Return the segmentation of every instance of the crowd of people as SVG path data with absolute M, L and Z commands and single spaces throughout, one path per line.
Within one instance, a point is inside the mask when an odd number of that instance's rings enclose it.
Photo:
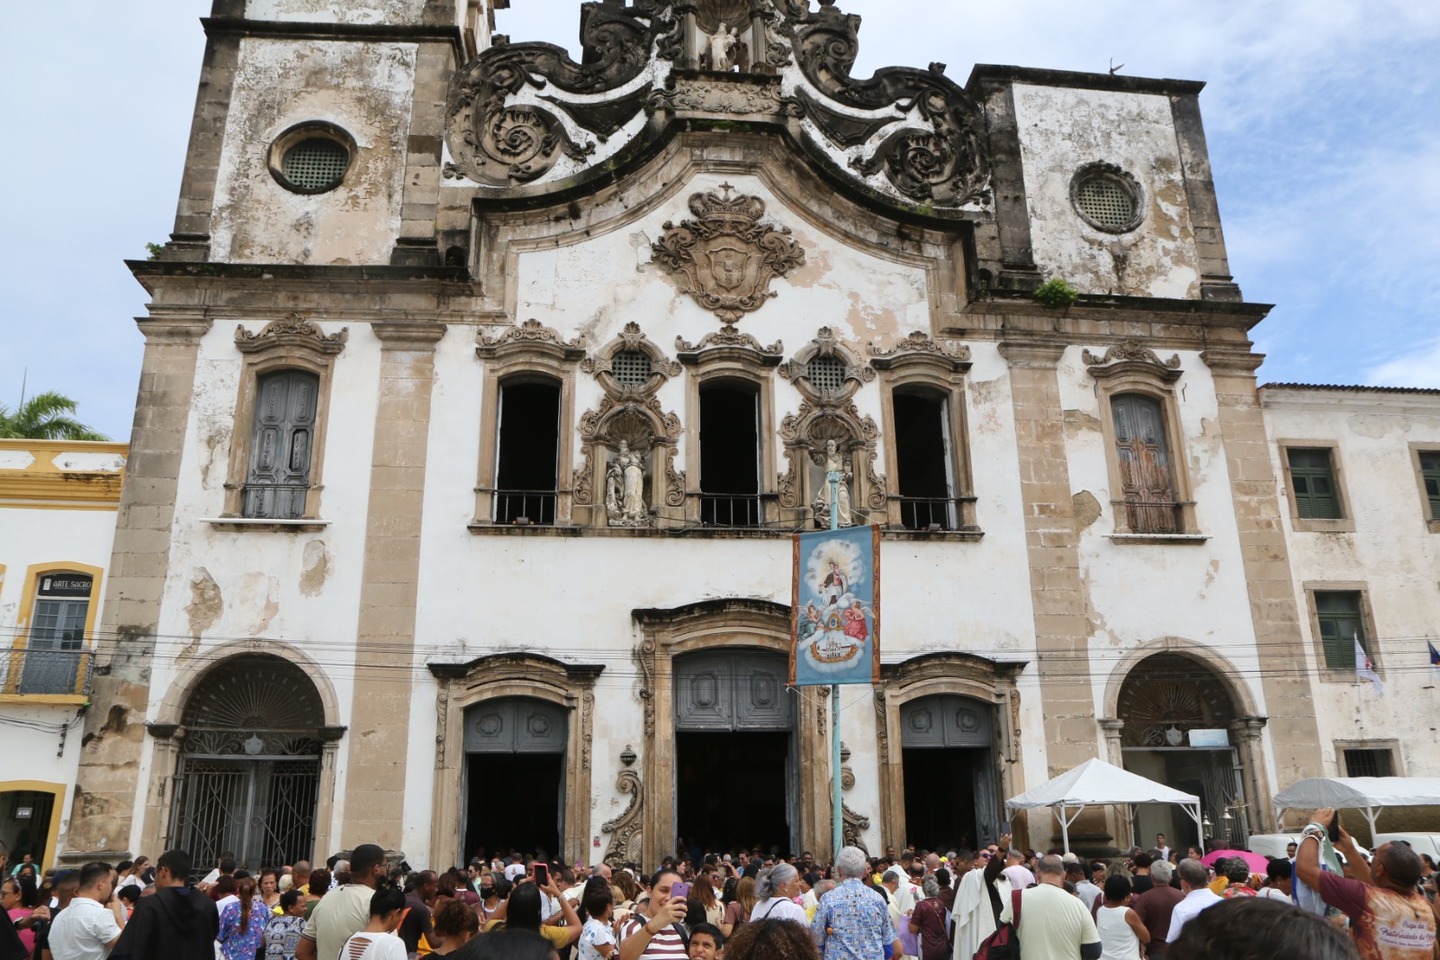
M 1244 858 L 1220 859 L 1207 869 L 1194 847 L 1183 857 L 1163 842 L 1120 859 L 1084 861 L 1070 853 L 1021 851 L 1005 836 L 977 851 L 889 850 L 880 858 L 846 846 L 827 867 L 807 853 L 791 858 L 747 852 L 668 858 L 648 874 L 638 866 L 570 866 L 512 854 L 437 873 L 391 862 L 378 845 L 365 844 L 316 868 L 303 861 L 250 874 L 227 854 L 197 883 L 189 854 L 172 849 L 152 864 L 144 858 L 41 875 L 29 861 L 1 871 L 0 960 L 405 960 L 428 956 L 473 960 L 1082 960 L 1201 960 L 1432 960 L 1439 955 L 1434 865 L 1401 844 L 1384 844 L 1368 861 L 1347 833 L 1331 830 L 1332 810 L 1317 810 L 1292 855 L 1271 861 L 1261 875 Z

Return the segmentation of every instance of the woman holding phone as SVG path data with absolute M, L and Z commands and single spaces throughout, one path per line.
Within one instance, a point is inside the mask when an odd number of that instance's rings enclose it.
M 487 932 L 502 925 L 507 930 L 526 929 L 540 934 L 557 950 L 567 947 L 580 937 L 583 927 L 571 901 L 560 896 L 560 892 L 549 879 L 548 870 L 544 873 L 545 883 L 543 887 L 538 884 L 539 870 L 536 879 L 522 878 L 512 891 L 506 905 L 503 919 L 493 920 L 485 926 Z M 541 914 L 542 892 L 560 904 L 566 927 L 543 923 Z

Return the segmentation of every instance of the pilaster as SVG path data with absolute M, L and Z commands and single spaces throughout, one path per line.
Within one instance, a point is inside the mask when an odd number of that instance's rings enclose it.
M 1061 342 L 1016 339 L 1003 341 L 998 348 L 1009 364 L 1029 567 L 1032 609 L 1050 777 L 1095 756 L 1099 747 L 1090 669 L 1085 593 L 1081 580 L 1078 547 L 1056 366 L 1066 346 Z
M 1324 773 L 1310 674 L 1303 669 L 1305 651 L 1277 495 L 1277 483 L 1270 454 L 1270 443 L 1257 393 L 1254 372 L 1264 358 L 1243 348 L 1205 350 L 1201 356 L 1212 372 L 1225 453 L 1257 647 L 1268 663 L 1296 665 L 1294 670 L 1265 670 L 1261 677 L 1276 775 L 1282 785 Z
M 447 327 L 437 322 L 375 322 L 370 327 L 381 343 L 381 358 L 358 628 L 356 642 L 355 675 L 341 846 L 372 842 L 389 849 L 400 849 L 407 775 L 408 738 L 421 527 L 429 422 L 434 373 L 434 348 Z
M 142 759 L 152 663 L 168 566 L 179 471 L 193 394 L 199 342 L 211 326 L 211 320 L 198 316 L 136 320 L 146 340 L 126 477 L 117 514 L 117 524 L 99 634 L 96 640 L 97 666 L 92 699 L 107 709 L 90 711 L 86 717 L 72 812 L 59 858 L 66 863 L 82 862 L 102 852 L 110 859 L 130 847 L 136 826 L 137 787 L 135 773 Z

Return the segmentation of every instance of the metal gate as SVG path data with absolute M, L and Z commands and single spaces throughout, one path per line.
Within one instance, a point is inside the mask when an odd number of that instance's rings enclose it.
M 296 666 L 269 654 L 246 654 L 227 659 L 207 673 L 189 697 L 182 716 L 184 731 L 173 794 L 168 845 L 190 851 L 197 871 L 203 875 L 223 852 L 234 852 L 238 865 L 253 871 L 313 857 L 321 761 L 324 712 L 313 683 Z
M 234 852 L 238 864 L 254 871 L 262 867 L 277 867 L 311 856 L 315 832 L 314 814 L 318 798 L 319 758 L 249 759 L 186 756 L 181 760 L 174 797 L 172 845 L 189 851 L 203 874 L 223 852 Z

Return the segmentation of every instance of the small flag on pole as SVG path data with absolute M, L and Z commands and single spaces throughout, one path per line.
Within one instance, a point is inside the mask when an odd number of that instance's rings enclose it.
M 1383 696 L 1383 682 L 1374 668 L 1373 662 L 1358 639 L 1358 633 L 1354 638 L 1357 679 L 1368 680 L 1371 684 L 1377 696 Z
M 1434 676 L 1440 676 L 1440 651 L 1438 651 L 1433 643 L 1428 643 L 1428 648 L 1432 673 Z

